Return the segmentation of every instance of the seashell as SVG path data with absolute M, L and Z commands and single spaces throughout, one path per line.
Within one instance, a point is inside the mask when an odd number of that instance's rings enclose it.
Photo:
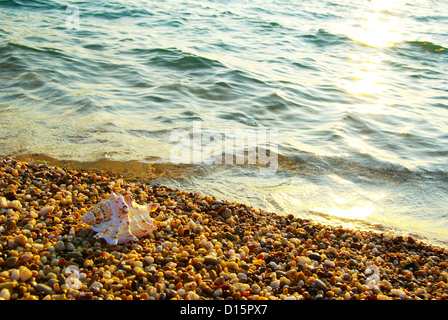
M 140 205 L 134 202 L 129 195 L 122 196 L 111 193 L 109 200 L 104 200 L 97 205 L 90 211 L 83 215 L 81 220 L 87 224 L 91 225 L 91 229 L 97 233 L 94 237 L 98 239 L 103 237 L 108 244 L 112 245 L 125 243 L 131 241 L 135 241 L 144 236 L 148 235 L 157 228 L 154 225 L 154 220 L 150 218 L 149 213 L 157 209 L 160 204 L 154 204 Z

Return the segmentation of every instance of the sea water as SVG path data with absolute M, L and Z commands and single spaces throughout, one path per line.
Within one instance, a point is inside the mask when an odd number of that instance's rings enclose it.
M 89 164 L 93 163 L 138 170 L 142 165 L 159 166 L 155 180 L 141 171 L 141 179 L 249 204 L 262 209 L 330 223 L 403 233 L 446 245 L 448 241 L 448 2 L 444 0 L 319 0 L 301 1 L 287 0 L 143 1 L 118 1 L 0 0 L 0 155 L 5 156 L 30 156 Z M 243 134 L 248 138 L 246 144 L 213 150 L 211 161 L 191 156 L 173 159 L 173 150 L 181 150 L 175 132 L 183 132 L 193 140 L 199 124 L 199 149 L 211 145 L 210 133 L 222 143 L 227 140 L 226 132 L 232 132 L 236 140 Z M 263 151 L 275 169 L 268 174 L 260 172 L 259 154 L 251 150 Z M 259 138 L 267 133 L 278 134 L 261 148 Z M 249 138 L 254 136 L 256 143 L 250 147 Z M 238 151 L 244 158 L 236 162 Z

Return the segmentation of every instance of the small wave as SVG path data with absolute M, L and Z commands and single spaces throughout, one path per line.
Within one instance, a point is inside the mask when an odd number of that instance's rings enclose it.
M 299 68 L 300 69 L 304 69 L 316 71 L 319 71 L 319 68 L 316 66 L 310 63 L 308 63 L 304 60 L 300 61 L 302 62 L 292 62 L 291 64 L 294 66 Z M 310 60 L 312 59 L 307 59 Z
M 0 6 L 10 7 L 14 7 L 19 8 L 17 7 L 28 8 L 33 8 L 33 10 L 37 10 L 58 9 L 65 10 L 66 6 L 58 3 L 54 1 L 32 0 L 2 0 L 4 1 L 0 1 Z
M 95 3 L 84 3 L 76 4 L 79 8 L 82 13 L 82 18 L 93 17 L 99 19 L 110 20 L 112 21 L 120 19 L 135 18 L 146 18 L 154 16 L 154 14 L 151 10 L 151 6 L 145 6 L 138 3 L 133 4 L 124 2 L 123 3 L 106 1 L 95 1 Z
M 29 90 L 37 89 L 45 85 L 45 81 L 53 80 L 57 78 L 58 71 L 41 65 L 41 61 L 49 60 L 61 55 L 60 50 L 49 48 L 35 48 L 20 44 L 10 42 L 6 45 L 0 47 L 0 68 L 2 71 L 2 86 L 15 87 L 20 87 Z
M 314 34 L 312 34 L 302 35 L 301 38 L 305 39 L 306 42 L 322 47 L 323 46 L 330 46 L 346 44 L 351 39 L 343 35 L 336 34 L 329 32 L 324 29 L 320 29 Z
M 217 68 L 223 67 L 223 65 L 218 61 L 199 56 L 189 53 L 184 52 L 178 49 L 173 49 L 155 48 L 153 49 L 138 49 L 137 52 L 141 54 L 148 55 L 146 64 L 153 67 L 159 67 L 183 71 L 190 70 Z
M 55 55 L 61 55 L 62 51 L 56 48 L 44 47 L 34 47 L 28 46 L 23 44 L 10 41 L 5 45 L 0 47 L 4 49 L 1 51 L 5 51 L 14 52 L 15 50 L 24 51 L 35 52 L 44 54 Z
M 354 182 L 358 182 L 362 184 L 367 181 L 371 182 L 394 184 L 399 185 L 404 183 L 411 184 L 418 184 L 424 181 L 427 183 L 431 181 L 439 184 L 442 189 L 444 184 L 448 188 L 448 172 L 435 169 L 431 170 L 420 168 L 411 169 L 396 163 L 385 162 L 378 159 L 371 155 L 365 155 L 363 158 L 330 156 L 317 156 L 313 153 L 297 150 L 293 148 L 286 151 L 285 148 L 281 147 L 278 161 L 280 169 L 286 170 L 287 174 L 299 174 L 303 177 L 314 180 L 314 179 L 325 178 L 328 174 L 335 173 Z
M 439 22 L 448 20 L 448 18 L 447 16 L 437 15 L 432 15 L 428 16 L 414 17 L 416 18 L 414 19 L 420 22 L 430 23 L 433 22 Z
M 447 48 L 437 44 L 427 41 L 408 41 L 408 42 L 412 47 L 420 49 L 426 52 L 434 53 L 439 54 L 437 53 L 444 54 L 448 54 L 448 52 Z

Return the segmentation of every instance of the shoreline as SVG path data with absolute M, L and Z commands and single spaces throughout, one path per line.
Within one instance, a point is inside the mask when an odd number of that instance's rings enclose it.
M 0 158 L 0 298 L 14 300 L 60 299 L 149 299 L 154 300 L 177 299 L 197 300 L 243 299 L 252 300 L 275 299 L 301 300 L 308 299 L 375 300 L 398 299 L 448 299 L 448 250 L 410 237 L 372 231 L 363 231 L 319 223 L 291 216 L 281 216 L 237 203 L 161 186 L 151 186 L 95 170 L 73 169 L 30 163 L 10 158 Z M 161 206 L 150 215 L 157 221 L 158 228 L 152 235 L 121 245 L 108 245 L 104 240 L 93 238 L 94 232 L 85 224 L 80 221 L 83 214 L 111 193 L 131 195 L 137 203 L 157 203 Z

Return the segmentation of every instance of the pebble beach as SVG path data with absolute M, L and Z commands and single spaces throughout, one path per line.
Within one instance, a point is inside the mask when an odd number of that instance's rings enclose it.
M 104 171 L 91 171 L 57 167 L 35 162 L 29 163 L 10 158 L 0 158 L 0 299 L 11 300 L 171 300 L 306 300 L 310 299 L 337 300 L 381 300 L 404 299 L 427 300 L 448 298 L 448 250 L 411 237 L 394 235 L 387 232 L 364 231 L 322 224 L 309 220 L 267 212 L 238 203 L 142 182 L 130 181 L 124 176 L 108 174 Z M 131 196 L 137 204 L 157 203 L 161 206 L 150 215 L 156 222 L 157 230 L 150 235 L 121 245 L 109 245 L 102 239 L 95 239 L 93 230 L 80 220 L 92 207 L 113 193 Z

